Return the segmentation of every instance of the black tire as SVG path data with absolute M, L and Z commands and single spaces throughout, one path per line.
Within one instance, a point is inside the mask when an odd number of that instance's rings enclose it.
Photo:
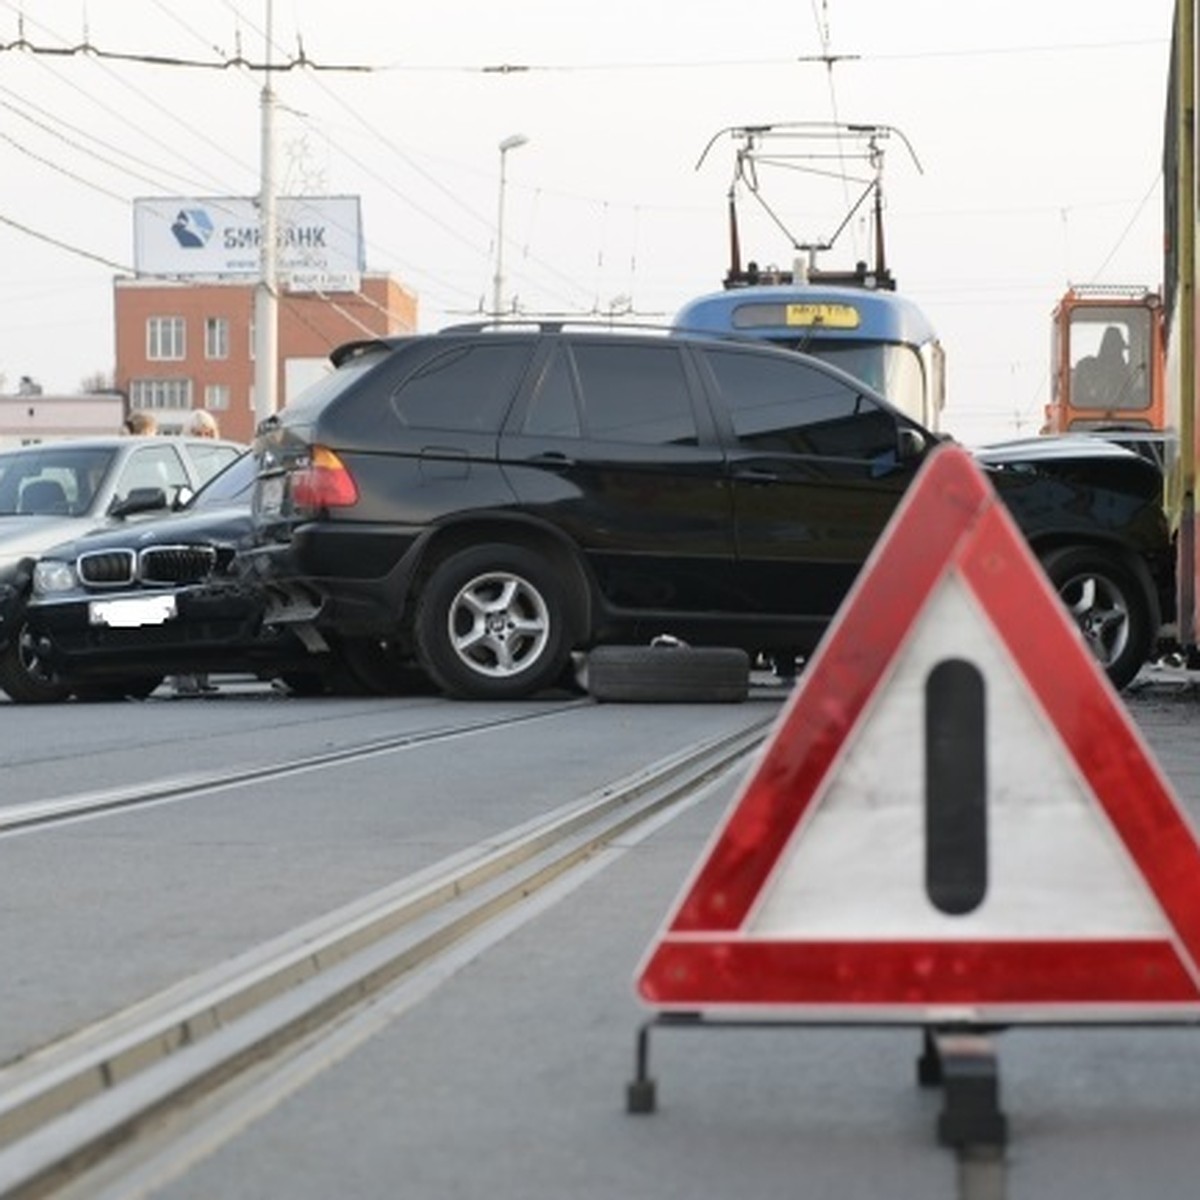
M 1120 690 L 1130 683 L 1149 659 L 1154 648 L 1157 632 L 1153 627 L 1151 605 L 1134 573 L 1120 562 L 1098 550 L 1085 547 L 1073 547 L 1051 552 L 1042 560 L 1045 571 L 1083 636 L 1086 644 L 1115 687 Z
M 38 655 L 32 636 L 24 619 L 19 619 L 8 642 L 0 652 L 0 686 L 13 702 L 24 704 L 57 703 L 64 701 L 71 695 L 71 689 Z
M 587 666 L 587 687 L 593 698 L 600 702 L 741 703 L 747 698 L 749 689 L 750 659 L 744 650 L 725 647 L 696 647 L 675 645 L 621 646 L 600 646 L 589 654 Z
M 363 638 L 341 638 L 335 643 L 327 675 L 328 691 L 336 695 L 383 696 L 434 695 L 439 692 L 426 672 L 394 643 L 388 640 Z
M 566 604 L 554 570 L 540 555 L 521 547 L 498 544 L 475 547 L 456 553 L 437 566 L 418 597 L 413 631 L 420 665 L 445 694 L 462 699 L 503 700 L 526 697 L 556 683 L 562 675 L 571 649 L 566 637 Z

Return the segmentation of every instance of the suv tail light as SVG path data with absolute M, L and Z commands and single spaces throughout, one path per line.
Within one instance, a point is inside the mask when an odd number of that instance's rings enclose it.
M 291 478 L 291 494 L 294 506 L 312 509 L 335 507 L 347 507 L 356 504 L 359 498 L 357 486 L 349 470 L 336 454 L 326 447 L 315 446 L 308 465 L 294 472 Z

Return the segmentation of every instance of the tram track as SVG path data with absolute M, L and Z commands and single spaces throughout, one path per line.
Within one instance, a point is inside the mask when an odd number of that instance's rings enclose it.
M 350 745 L 281 762 L 185 775 L 68 796 L 0 806 L 0 837 L 37 828 L 51 827 L 91 816 L 157 804 L 196 795 L 286 778 L 303 772 L 323 769 L 467 736 L 499 730 L 509 726 L 545 721 L 588 705 L 591 701 L 580 699 L 529 712 L 454 724 Z
M 202 1098 L 299 1042 L 316 1038 L 394 983 L 428 968 L 471 935 L 502 919 L 590 862 L 625 834 L 679 807 L 734 766 L 759 744 L 770 722 L 767 718 L 710 738 L 445 860 L 32 1053 L 0 1070 L 0 1196 L 23 1198 L 48 1195 L 135 1138 L 146 1125 Z M 260 779 L 267 770 L 280 774 L 470 731 L 462 726 L 348 748 L 299 762 L 161 788 L 153 800 Z M 74 819 L 77 813 L 41 816 L 40 822 Z M 153 802 L 144 794 L 124 799 L 124 805 Z M 94 796 L 93 812 L 115 804 Z

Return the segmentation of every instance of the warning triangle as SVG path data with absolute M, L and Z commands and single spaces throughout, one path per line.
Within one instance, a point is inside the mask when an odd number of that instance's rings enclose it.
M 1162 773 L 987 477 L 967 452 L 949 444 L 932 453 L 866 564 L 638 972 L 637 989 L 648 1006 L 677 1011 L 752 1009 L 802 1020 L 949 1022 L 1089 1021 L 1193 1018 L 1200 1010 L 1200 845 Z

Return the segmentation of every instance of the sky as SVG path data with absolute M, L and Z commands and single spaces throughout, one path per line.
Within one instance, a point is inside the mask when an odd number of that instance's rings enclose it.
M 519 134 L 528 140 L 505 155 L 504 305 L 520 313 L 580 315 L 628 311 L 635 320 L 666 323 L 687 300 L 719 288 L 729 261 L 727 206 L 738 126 L 833 122 L 885 125 L 883 180 L 887 258 L 900 290 L 924 309 L 946 346 L 949 397 L 942 427 L 969 445 L 1037 432 L 1049 393 L 1050 312 L 1070 284 L 1160 285 L 1162 272 L 1161 146 L 1174 0 L 1020 0 L 985 6 L 952 0 L 470 0 L 441 5 L 400 0 L 0 0 L 0 391 L 29 375 L 48 392 L 70 392 L 113 367 L 112 280 L 133 270 L 133 200 L 144 197 L 257 196 L 262 166 L 262 97 L 269 17 L 278 193 L 360 197 L 367 270 L 393 273 L 417 295 L 422 331 L 469 319 L 492 307 L 502 141 Z M 760 174 L 759 190 L 778 222 L 740 188 L 742 259 L 791 266 L 794 242 L 830 241 L 859 191 L 833 178 L 844 159 L 823 175 L 788 168 Z M 869 253 L 869 228 L 853 217 L 817 265 L 844 269 Z

